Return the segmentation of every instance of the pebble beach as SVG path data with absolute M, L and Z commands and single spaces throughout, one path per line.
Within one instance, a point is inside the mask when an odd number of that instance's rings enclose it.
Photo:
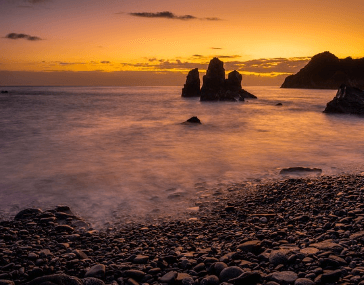
M 0 284 L 57 285 L 69 284 L 90 285 L 102 284 L 122 285 L 155 284 L 178 285 L 226 285 L 265 284 L 269 285 L 286 284 L 304 285 L 317 284 L 364 284 L 364 174 L 289 179 L 258 185 L 248 191 L 242 186 L 234 186 L 223 194 L 210 201 L 195 203 L 198 209 L 193 218 L 184 217 L 139 223 L 126 221 L 117 227 L 110 227 L 103 230 L 95 230 L 87 222 L 76 216 L 68 206 L 59 206 L 54 209 L 25 209 L 17 214 L 12 221 L 0 221 Z

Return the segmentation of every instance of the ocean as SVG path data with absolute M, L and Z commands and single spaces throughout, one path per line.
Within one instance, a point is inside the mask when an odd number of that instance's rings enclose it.
M 9 219 L 22 209 L 29 207 L 48 209 L 61 204 L 70 206 L 73 211 L 97 227 L 134 220 L 181 216 L 186 212 L 196 210 L 195 202 L 204 200 L 226 190 L 231 185 L 249 185 L 287 178 L 279 174 L 282 168 L 298 166 L 322 168 L 324 175 L 334 175 L 346 173 L 361 173 L 364 169 L 364 118 L 352 115 L 331 115 L 323 113 L 325 106 L 336 94 L 336 90 L 281 89 L 277 87 L 243 87 L 258 97 L 244 102 L 200 102 L 198 98 L 181 98 L 181 86 L 171 87 L 6 87 L 10 94 L 0 94 L 0 219 Z M 202 125 L 187 125 L 181 123 L 196 115 L 201 121 Z

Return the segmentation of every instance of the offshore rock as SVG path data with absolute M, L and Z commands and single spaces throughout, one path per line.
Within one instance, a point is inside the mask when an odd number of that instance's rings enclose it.
M 210 62 L 205 76 L 203 76 L 203 85 L 201 89 L 201 96 L 200 101 L 218 101 L 222 98 L 224 93 L 226 92 L 225 87 L 225 70 L 223 66 L 223 62 L 219 60 L 219 59 L 215 57 Z
M 199 118 L 195 116 L 192 117 L 185 122 L 184 121 L 185 125 L 187 123 L 197 124 L 201 124 L 201 122 Z
M 342 84 L 338 90 L 336 95 L 332 101 L 328 102 L 326 107 L 324 111 L 326 113 L 334 113 L 357 114 L 364 114 L 364 91 L 344 84 Z
M 196 68 L 189 71 L 189 72 L 186 79 L 186 83 L 185 83 L 183 88 L 182 89 L 182 97 L 199 97 L 201 92 L 200 91 L 200 81 L 198 68 Z
M 350 57 L 343 59 L 339 59 L 334 55 L 327 51 L 312 57 L 309 63 L 296 74 L 287 77 L 281 87 L 282 88 L 295 88 L 318 89 L 337 89 L 342 84 L 350 85 L 359 88 L 364 88 L 364 58 L 358 59 L 353 59 Z
M 206 74 L 203 78 L 203 85 L 201 89 L 201 94 L 200 101 L 244 101 L 244 98 L 258 98 L 241 87 L 242 76 L 239 72 L 235 70 L 229 73 L 227 79 L 225 79 L 225 70 L 223 66 L 223 62 L 215 57 L 210 62 Z

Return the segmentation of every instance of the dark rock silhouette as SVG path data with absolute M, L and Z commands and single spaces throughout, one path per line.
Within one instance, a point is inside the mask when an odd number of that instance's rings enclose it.
M 10 93 L 6 90 L 1 90 L 0 94 L 1 92 L 1 94 L 5 94 Z
M 308 172 L 320 174 L 322 173 L 322 169 L 316 168 L 298 167 L 288 167 L 290 168 L 285 168 L 280 171 L 280 174 L 284 175 L 285 174 L 293 174 L 299 172 Z
M 198 117 L 194 116 L 192 117 L 185 122 L 186 123 L 201 124 L 201 122 Z
M 186 79 L 186 83 L 182 89 L 182 97 L 199 97 L 200 95 L 200 81 L 198 68 L 194 68 L 196 69 L 192 69 L 188 74 Z
M 203 85 L 201 89 L 201 96 L 200 101 L 216 101 L 220 100 L 223 96 L 225 89 L 225 70 L 223 67 L 223 62 L 219 60 L 219 59 L 215 57 L 210 62 L 205 76 L 203 76 Z
M 276 106 L 283 106 L 283 104 L 281 103 L 277 103 Z
M 203 101 L 238 101 L 236 100 L 244 101 L 244 98 L 255 98 L 257 97 L 241 88 L 242 77 L 240 73 L 235 70 L 229 73 L 227 79 L 225 79 L 225 70 L 223 66 L 223 62 L 215 57 L 210 62 L 206 74 L 203 78 L 203 85 L 201 89 L 201 95 L 200 100 Z
M 339 59 L 334 55 L 327 51 L 313 56 L 309 63 L 295 75 L 291 75 L 287 77 L 281 87 L 282 88 L 296 88 L 319 89 L 335 89 L 339 88 L 341 84 L 345 84 L 363 89 L 364 87 L 364 58 L 358 59 L 353 59 L 350 57 L 343 59 Z
M 364 91 L 360 90 L 360 89 L 342 84 L 338 90 L 336 95 L 332 101 L 328 102 L 326 107 L 324 111 L 326 113 L 335 113 L 358 114 L 364 114 Z

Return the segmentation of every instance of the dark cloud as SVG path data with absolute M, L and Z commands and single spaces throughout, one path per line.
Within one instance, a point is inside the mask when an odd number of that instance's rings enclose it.
M 297 72 L 302 68 L 309 62 L 310 58 L 308 57 L 297 57 L 293 58 L 265 58 L 246 61 L 242 62 L 238 61 L 227 62 L 226 65 L 228 69 L 233 69 L 252 72 L 261 73 L 269 73 L 273 72 L 284 73 L 293 73 Z
M 215 17 L 199 18 L 195 16 L 191 15 L 176 15 L 173 13 L 169 11 L 164 11 L 162 12 L 154 12 L 156 13 L 150 12 L 137 12 L 129 13 L 129 15 L 137 17 L 152 18 L 163 18 L 168 19 L 187 20 L 193 20 L 198 19 L 202 20 L 215 21 L 222 20 L 220 19 Z
M 308 57 L 298 57 L 294 58 L 267 58 L 245 61 L 233 60 L 224 62 L 224 67 L 226 71 L 237 70 L 243 74 L 268 75 L 275 76 L 292 74 L 297 72 L 309 62 L 310 58 Z M 206 70 L 209 62 L 214 56 L 204 56 L 199 54 L 195 54 L 190 59 L 183 61 L 179 59 L 171 60 L 167 60 L 152 58 L 148 59 L 148 62 L 137 63 L 133 64 L 129 63 L 121 63 L 122 66 L 136 68 L 139 70 L 153 70 L 176 71 L 184 71 L 184 72 L 197 67 L 202 71 Z M 237 55 L 221 55 L 217 58 L 224 59 L 235 59 L 241 56 Z M 199 62 L 195 63 L 197 59 Z
M 40 37 L 27 35 L 28 34 L 16 33 L 9 33 L 9 34 L 4 37 L 6 38 L 15 40 L 18 39 L 25 39 L 30 41 L 34 41 L 43 40 Z
M 202 19 L 210 21 L 221 21 L 222 19 L 215 17 L 205 17 L 207 18 L 202 18 Z
M 221 50 L 223 48 L 217 47 L 211 47 L 211 49 L 216 50 Z
M 110 64 L 112 62 L 108 61 L 101 61 L 101 64 Z
M 138 17 L 153 18 L 165 18 L 170 19 L 187 20 L 196 19 L 196 17 L 191 15 L 186 15 L 178 16 L 169 11 L 165 11 L 163 12 L 159 12 L 153 13 L 149 12 L 133 13 L 129 13 L 129 15 Z
M 57 63 L 60 65 L 66 66 L 67 65 L 80 65 L 85 64 L 87 63 L 79 62 L 54 62 Z

